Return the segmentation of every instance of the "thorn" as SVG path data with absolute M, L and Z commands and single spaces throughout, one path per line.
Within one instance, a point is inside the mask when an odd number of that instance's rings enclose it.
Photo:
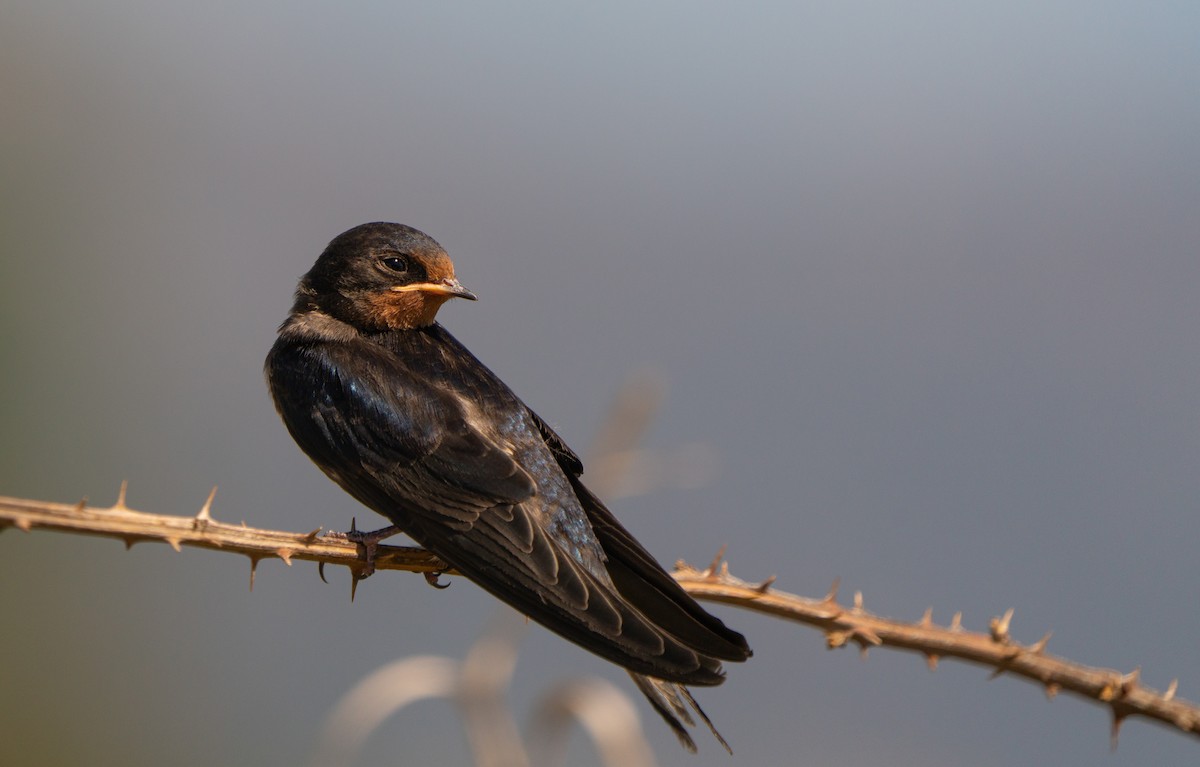
M 761 583 L 754 587 L 755 591 L 760 594 L 766 594 L 777 579 L 777 575 L 772 575 L 763 580 Z
M 83 512 L 86 508 L 87 504 L 87 497 L 85 496 L 78 502 L 74 509 L 74 513 L 79 513 Z
M 194 518 L 194 527 L 200 527 L 212 521 L 211 512 L 211 506 L 217 491 L 217 486 L 214 485 L 201 509 Z
M 128 482 L 127 480 L 122 480 L 119 488 L 117 500 L 109 510 L 110 511 L 123 511 L 130 510 L 126 504 L 126 498 Z
M 1047 683 L 1045 689 L 1045 693 L 1048 700 L 1051 700 L 1055 698 L 1061 689 L 1060 685 L 1056 683 Z
M 864 649 L 869 645 L 873 645 L 877 647 L 883 643 L 878 634 L 865 626 L 856 626 L 851 632 L 853 639 L 861 645 Z
M 181 539 L 174 537 L 164 537 L 165 542 L 173 548 L 177 552 L 181 552 Z
M 949 627 L 952 632 L 960 632 L 963 630 L 962 625 L 962 612 L 960 611 L 955 613 Z
M 1110 733 L 1110 748 L 1112 752 L 1116 752 L 1118 745 L 1118 741 L 1120 728 L 1128 714 L 1120 713 L 1114 708 Z
M 358 532 L 356 525 L 356 517 L 352 517 L 351 527 L 349 532 L 352 533 Z
M 926 653 L 925 656 L 928 668 L 931 672 L 936 671 L 940 657 L 939 655 L 932 653 Z
M 998 643 L 1006 643 L 1010 640 L 1009 631 L 1011 620 L 1014 613 L 1014 608 L 1009 608 L 1002 617 L 992 619 L 989 624 L 989 628 L 992 640 Z
M 14 521 L 15 526 L 22 531 L 27 533 L 31 531 L 33 524 L 31 519 L 27 517 L 17 517 Z
M 1167 690 L 1163 693 L 1162 698 L 1165 701 L 1169 701 L 1173 699 L 1176 693 L 1178 685 L 1178 679 L 1173 679 L 1168 686 Z
M 253 592 L 255 581 L 257 567 L 261 557 L 250 556 L 251 569 L 249 587 L 250 592 Z
M 835 578 L 832 583 L 830 588 L 823 600 L 825 602 L 832 604 L 836 604 L 840 582 L 840 578 Z
M 826 634 L 827 649 L 836 649 L 844 646 L 849 638 L 849 633 L 844 631 L 831 631 Z
M 924 613 L 919 624 L 922 628 L 931 628 L 933 624 L 932 619 L 933 607 L 928 607 Z
M 318 572 L 319 576 L 323 583 L 329 584 L 325 577 L 324 568 L 325 562 L 321 560 L 318 564 Z
M 439 571 L 432 571 L 423 573 L 425 579 L 428 585 L 429 585 L 436 589 L 442 590 L 447 588 L 451 585 L 450 582 L 440 583 L 439 580 L 440 576 L 444 574 Z
M 294 551 L 285 547 L 281 547 L 275 550 L 275 554 L 284 561 L 286 565 L 290 567 L 292 565 L 291 558 L 294 553 Z
M 140 539 L 134 536 L 126 536 L 122 538 L 124 544 L 127 551 L 132 548 L 135 543 L 139 542 Z
M 351 599 L 352 603 L 354 602 L 358 583 L 364 579 L 358 572 L 352 569 L 351 571 L 352 577 Z
M 860 591 L 856 591 L 854 596 L 853 609 L 856 611 L 862 611 L 864 602 L 862 592 Z
M 306 545 L 312 545 L 321 532 L 323 528 L 319 527 L 304 535 L 302 539 Z
M 1032 653 L 1036 655 L 1042 655 L 1052 635 L 1052 632 L 1047 632 L 1042 638 L 1029 648 Z
M 712 561 L 703 573 L 703 577 L 708 578 L 714 577 L 717 573 L 721 563 L 724 558 L 727 547 L 727 545 L 722 545 L 718 550 Z
M 1138 687 L 1140 676 L 1140 667 L 1136 667 L 1135 669 L 1121 678 L 1119 693 L 1119 697 L 1126 697 Z

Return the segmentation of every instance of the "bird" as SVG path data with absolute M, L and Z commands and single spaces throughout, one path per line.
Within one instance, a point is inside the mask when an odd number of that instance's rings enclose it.
M 561 437 L 435 319 L 440 307 L 452 298 L 477 300 L 457 279 L 452 261 L 435 239 L 407 225 L 376 221 L 355 227 L 334 238 L 299 282 L 292 307 L 265 362 L 266 380 L 277 410 L 295 442 L 322 471 L 349 494 L 473 582 L 547 629 L 628 671 L 634 683 L 689 751 L 697 749 L 684 723 L 694 726 L 693 710 L 726 750 L 731 750 L 686 686 L 716 686 L 724 680 L 722 661 L 741 662 L 753 655 L 744 637 L 698 605 L 582 482 L 583 463 Z

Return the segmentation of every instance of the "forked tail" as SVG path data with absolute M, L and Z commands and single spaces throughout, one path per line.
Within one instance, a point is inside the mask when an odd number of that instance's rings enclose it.
M 655 710 L 672 729 L 683 747 L 694 754 L 698 749 L 687 728 L 696 726 L 691 713 L 694 711 L 729 754 L 733 751 L 685 686 L 681 684 L 670 682 L 630 672 L 630 676 Z

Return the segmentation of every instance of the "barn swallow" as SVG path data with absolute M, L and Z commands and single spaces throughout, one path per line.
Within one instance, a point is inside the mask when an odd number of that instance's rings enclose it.
M 729 749 L 684 685 L 712 686 L 723 682 L 722 661 L 744 661 L 752 654 L 745 640 L 692 599 L 581 481 L 582 462 L 563 440 L 434 318 L 449 298 L 477 299 L 457 280 L 451 259 L 434 239 L 415 229 L 395 223 L 369 223 L 336 236 L 300 282 L 292 310 L 266 360 L 266 376 L 276 407 L 294 440 L 329 478 L 473 582 L 550 630 L 625 669 L 689 751 L 696 747 L 680 720 L 693 725 L 689 706 Z

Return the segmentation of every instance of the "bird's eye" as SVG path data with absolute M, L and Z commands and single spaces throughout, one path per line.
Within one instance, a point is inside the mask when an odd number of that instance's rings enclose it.
M 402 256 L 388 256 L 380 259 L 380 263 L 390 270 L 397 272 L 407 272 L 409 268 L 408 260 Z

